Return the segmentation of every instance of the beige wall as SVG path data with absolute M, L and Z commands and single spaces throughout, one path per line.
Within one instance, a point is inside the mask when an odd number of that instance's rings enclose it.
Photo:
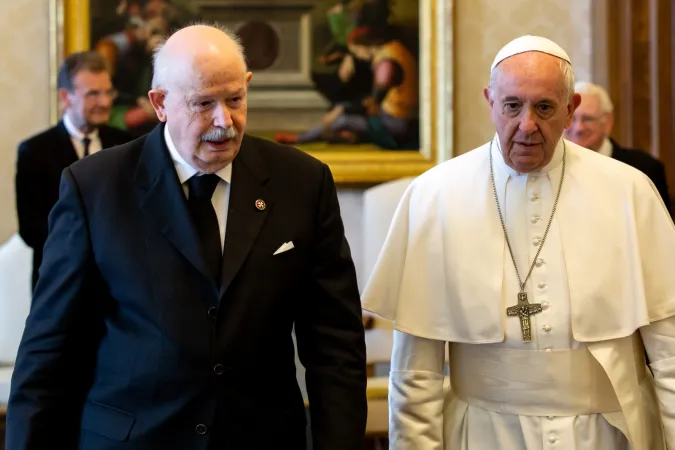
M 489 79 L 490 66 L 494 57 L 501 47 L 512 39 L 525 34 L 539 35 L 552 39 L 565 49 L 572 60 L 575 73 L 578 79 L 589 79 L 592 67 L 591 53 L 592 49 L 591 0 L 455 0 L 455 112 L 455 156 L 485 143 L 495 132 L 490 121 L 487 106 L 483 97 L 483 90 Z
M 0 74 L 0 243 L 4 242 L 16 229 L 16 218 L 14 202 L 14 170 L 17 144 L 26 137 L 49 126 L 50 113 L 49 90 L 49 0 L 2 0 L 0 4 L 0 40 L 3 44 L 0 53 L 3 67 Z

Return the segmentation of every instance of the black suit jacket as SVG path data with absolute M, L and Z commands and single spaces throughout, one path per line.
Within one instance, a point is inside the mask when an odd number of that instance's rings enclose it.
M 15 182 L 18 219 L 20 237 L 34 250 L 32 284 L 34 288 L 42 258 L 42 252 L 48 231 L 48 215 L 58 198 L 60 177 L 63 169 L 79 159 L 64 123 L 60 121 L 57 125 L 20 143 L 18 150 Z M 103 126 L 98 129 L 103 149 L 128 142 L 129 138 L 124 132 L 108 126 Z
M 671 203 L 668 190 L 664 165 L 657 159 L 645 152 L 637 149 L 629 149 L 619 146 L 614 140 L 610 139 L 612 146 L 612 157 L 633 167 L 641 171 L 650 178 L 657 189 L 669 211 L 671 210 Z
M 246 136 L 233 166 L 222 274 L 211 273 L 204 259 L 160 125 L 148 136 L 90 156 L 63 171 L 59 201 L 50 215 L 50 232 L 39 279 L 14 370 L 7 416 L 7 450 L 45 449 L 57 442 L 60 448 L 139 450 L 305 448 L 305 406 L 297 383 L 291 330 L 295 326 L 299 356 L 306 370 L 314 450 L 362 448 L 366 419 L 365 341 L 355 271 L 345 236 L 334 182 L 327 166 L 298 150 Z M 275 256 L 274 251 L 290 240 L 296 248 Z M 264 200 L 267 207 L 260 211 L 255 205 L 258 199 Z

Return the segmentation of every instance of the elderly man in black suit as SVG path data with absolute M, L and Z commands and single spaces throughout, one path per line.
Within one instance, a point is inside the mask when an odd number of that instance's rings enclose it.
M 110 116 L 113 100 L 116 94 L 104 59 L 95 52 L 80 52 L 68 55 L 60 68 L 57 78 L 58 96 L 64 110 L 63 118 L 57 125 L 20 143 L 18 150 L 15 184 L 17 209 L 20 235 L 34 253 L 33 262 L 32 287 L 36 286 L 43 248 L 48 232 L 48 215 L 58 198 L 60 177 L 64 168 L 90 154 L 95 153 L 102 149 L 125 143 L 129 140 L 125 132 L 105 125 Z
M 342 450 L 362 448 L 366 421 L 366 369 L 364 333 L 355 271 L 341 220 L 335 185 L 329 167 L 299 150 L 244 135 L 249 79 L 242 47 L 234 34 L 224 29 L 196 24 L 176 32 L 155 54 L 153 88 L 148 95 L 161 122 L 149 135 L 79 161 L 63 172 L 59 200 L 50 217 L 51 225 L 40 276 L 14 370 L 7 415 L 7 450 L 78 448 L 82 450 L 259 449 L 279 448 L 301 450 L 306 449 L 305 408 L 296 377 L 292 331 L 295 326 L 299 357 L 305 367 L 314 450 Z
M 601 86 L 587 82 L 576 82 L 574 91 L 582 95 L 581 105 L 575 110 L 571 126 L 565 130 L 565 138 L 577 144 L 625 163 L 641 171 L 650 178 L 660 194 L 666 206 L 670 212 L 670 202 L 664 166 L 660 161 L 644 151 L 624 148 L 609 137 L 613 126 L 613 104 L 607 92 Z

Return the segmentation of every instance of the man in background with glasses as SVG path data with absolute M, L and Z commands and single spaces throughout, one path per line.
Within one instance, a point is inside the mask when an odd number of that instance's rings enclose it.
M 649 177 L 656 187 L 669 211 L 671 202 L 669 197 L 664 166 L 660 161 L 646 152 L 635 149 L 629 149 L 619 146 L 614 140 L 609 137 L 613 126 L 613 104 L 606 90 L 600 86 L 589 82 L 576 82 L 574 91 L 582 95 L 581 105 L 575 111 L 571 126 L 565 130 L 565 138 L 577 144 L 625 163 L 641 171 Z
M 38 270 L 42 260 L 42 251 L 48 232 L 48 215 L 58 198 L 61 172 L 72 163 L 102 149 L 126 143 L 129 139 L 125 132 L 105 125 L 108 121 L 116 94 L 104 59 L 95 52 L 82 52 L 69 55 L 60 67 L 57 80 L 58 96 L 64 115 L 57 125 L 20 143 L 18 150 L 16 180 L 16 202 L 20 236 L 34 250 L 32 284 L 34 288 L 38 278 Z

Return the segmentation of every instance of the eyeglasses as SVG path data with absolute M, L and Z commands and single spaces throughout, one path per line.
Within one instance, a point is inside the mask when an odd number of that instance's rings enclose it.
M 118 97 L 119 93 L 115 88 L 107 90 L 87 90 L 84 94 L 84 98 L 87 100 L 97 100 L 106 97 L 112 100 L 116 99 Z M 72 89 L 71 93 L 74 93 L 76 89 Z
M 579 123 L 583 125 L 588 125 L 597 123 L 604 119 L 604 115 L 598 116 L 583 115 L 579 116 L 573 115 L 572 120 L 572 124 L 576 124 Z
M 119 92 L 115 89 L 110 89 L 105 91 L 99 90 L 90 90 L 85 93 L 85 99 L 90 100 L 99 99 L 103 97 L 107 97 L 112 100 L 118 97 Z

